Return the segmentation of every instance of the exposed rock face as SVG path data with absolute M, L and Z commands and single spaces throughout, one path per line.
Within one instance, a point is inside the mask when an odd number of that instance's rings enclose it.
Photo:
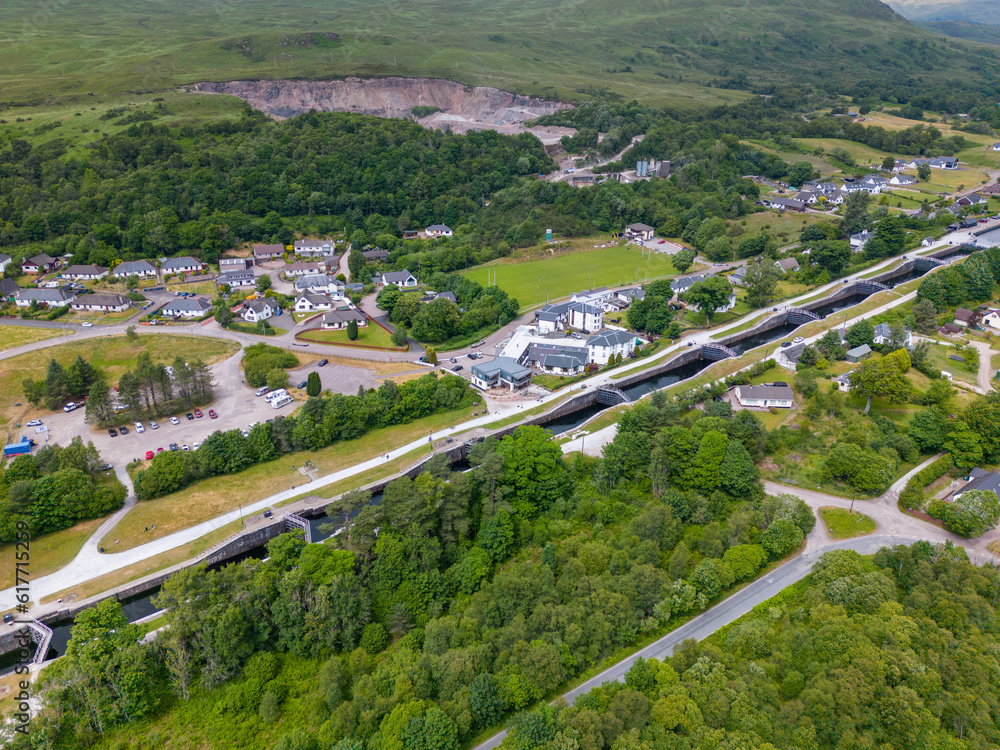
M 572 108 L 569 103 L 548 101 L 488 87 L 467 87 L 449 80 L 390 77 L 373 79 L 351 78 L 332 81 L 255 81 L 203 82 L 191 87 L 196 90 L 237 96 L 255 108 L 279 118 L 286 118 L 310 111 L 341 111 L 385 117 L 413 118 L 412 107 L 434 107 L 442 110 L 419 119 L 425 127 L 448 129 L 459 133 L 477 129 L 491 129 L 507 133 L 524 132 L 523 122 L 558 110 Z M 543 131 L 532 129 L 544 141 L 549 142 L 574 131 L 566 128 L 550 128 Z

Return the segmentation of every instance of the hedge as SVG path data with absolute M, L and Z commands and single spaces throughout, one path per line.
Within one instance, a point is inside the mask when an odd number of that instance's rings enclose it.
M 953 456 L 949 453 L 944 455 L 920 471 L 911 478 L 900 495 L 898 503 L 900 507 L 918 510 L 923 507 L 924 500 L 923 489 L 927 486 L 946 474 L 954 465 Z

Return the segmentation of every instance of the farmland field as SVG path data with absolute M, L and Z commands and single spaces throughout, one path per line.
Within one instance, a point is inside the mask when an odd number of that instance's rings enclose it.
M 555 301 L 581 290 L 597 287 L 624 285 L 678 275 L 667 254 L 653 253 L 652 257 L 634 244 L 624 247 L 599 248 L 544 259 L 510 263 L 495 263 L 474 268 L 463 274 L 485 286 L 489 276 L 495 272 L 495 283 L 518 300 L 522 311 L 544 304 L 546 300 Z

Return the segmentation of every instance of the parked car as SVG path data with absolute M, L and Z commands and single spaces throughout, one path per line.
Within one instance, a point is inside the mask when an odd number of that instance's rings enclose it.
M 109 428 L 108 431 L 110 437 L 117 437 L 118 433 L 116 429 L 114 428 Z
M 450 370 L 453 372 L 459 372 L 463 370 L 464 369 L 462 365 L 457 365 Z
M 169 446 L 170 451 L 177 451 L 180 449 L 178 444 L 176 443 L 171 443 Z
M 194 413 L 195 418 L 202 418 L 203 416 L 203 412 L 202 414 L 201 410 L 196 408 L 193 413 Z
M 804 338 L 800 336 L 794 338 L 792 343 L 794 344 L 798 344 L 804 342 Z
M 270 509 L 266 509 L 263 513 L 263 517 L 266 518 L 271 518 L 273 514 L 271 510 Z
M 129 432 L 128 427 L 123 425 L 118 430 L 121 435 L 127 435 Z
M 218 415 L 215 411 L 210 409 L 209 412 L 209 417 L 212 419 L 216 419 Z
M 157 449 L 157 453 L 160 453 L 164 451 L 165 450 L 161 447 L 160 447 L 158 448 Z
M 178 425 L 179 423 L 179 419 L 175 416 L 171 416 L 169 419 L 170 423 L 174 425 Z
M 467 358 L 471 360 L 475 360 L 476 358 L 476 356 L 474 352 L 471 352 L 467 354 Z
M 158 429 L 158 425 L 155 421 L 151 420 L 148 422 L 150 428 L 154 430 Z
M 200 447 L 200 443 L 198 442 L 194 442 L 192 446 L 192 450 L 196 450 Z
M 93 325 L 93 323 L 89 321 L 86 321 L 81 324 L 83 328 L 84 327 L 92 327 Z
M 451 357 L 450 360 L 451 363 L 457 363 L 457 358 L 455 357 Z
M 307 385 L 307 381 L 303 380 L 303 381 L 299 382 L 296 387 L 300 389 L 305 389 Z
M 155 454 L 152 450 L 147 450 L 145 456 L 146 460 L 150 460 L 153 459 Z
M 186 413 L 186 419 L 190 421 L 195 419 L 194 415 L 190 412 L 187 412 L 189 413 Z
M 255 391 L 255 395 L 259 397 L 267 393 L 269 389 L 268 388 L 267 386 L 262 386 Z
M 145 432 L 145 428 L 142 423 L 137 421 L 134 424 L 137 433 L 143 433 Z
M 191 450 L 188 444 L 182 444 L 181 449 L 185 451 Z
M 317 363 L 318 368 L 319 367 L 323 367 L 327 365 L 329 361 L 325 358 L 321 360 Z
M 30 427 L 43 425 L 42 424 L 42 420 L 38 419 L 34 419 L 27 422 L 26 426 Z
M 113 469 L 113 465 L 109 463 L 105 463 L 97 467 L 98 472 L 99 471 L 108 471 Z

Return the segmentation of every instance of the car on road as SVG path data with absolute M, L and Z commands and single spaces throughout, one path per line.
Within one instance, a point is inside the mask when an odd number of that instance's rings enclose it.
M 451 357 L 450 360 L 451 363 L 457 363 L 457 358 L 455 357 Z
M 202 418 L 203 416 L 203 412 L 202 414 L 201 410 L 196 408 L 193 413 L 194 413 L 195 418 Z
M 179 423 L 179 419 L 175 416 L 171 416 L 169 419 L 170 423 L 174 425 L 178 425 Z
M 92 327 L 93 325 L 93 323 L 89 321 L 86 321 L 82 323 L 82 327 Z
M 153 459 L 155 454 L 152 450 L 147 450 L 145 456 L 146 460 L 150 460 Z
M 306 382 L 305 380 L 298 383 L 297 388 L 302 389 L 306 388 L 307 384 L 307 380 Z
M 329 362 L 329 360 L 325 358 L 321 360 L 317 363 L 317 367 L 322 367 L 326 366 Z
M 126 435 L 130 432 L 129 431 L 128 427 L 123 425 L 118 430 L 121 435 Z
M 786 348 L 791 346 L 791 342 L 787 341 L 783 342 L 782 341 L 781 346 L 782 348 Z
M 27 422 L 26 426 L 30 427 L 43 425 L 42 424 L 42 420 L 38 419 L 34 419 Z
M 457 365 L 450 370 L 453 372 L 459 372 L 463 370 L 465 368 L 461 365 Z
M 109 463 L 105 463 L 97 467 L 98 472 L 99 471 L 108 471 L 113 469 L 113 465 Z
M 267 386 L 262 386 L 255 391 L 255 395 L 259 397 L 267 393 L 269 389 Z
M 185 414 L 186 418 L 186 419 L 190 421 L 195 419 L 194 415 L 190 412 L 189 412 Z
M 147 423 L 151 429 L 155 430 L 159 428 L 158 424 L 155 421 L 151 420 Z
M 804 342 L 804 338 L 800 336 L 794 338 L 792 343 L 794 344 L 798 344 Z
M 212 419 L 216 419 L 218 415 L 215 411 L 210 409 L 208 413 L 209 413 L 209 417 Z
M 169 446 L 170 451 L 177 451 L 180 449 L 178 444 L 176 443 L 171 443 Z
M 145 432 L 145 428 L 143 424 L 142 423 L 137 421 L 134 424 L 137 433 L 141 433 L 140 434 Z
M 109 428 L 108 431 L 110 437 L 117 437 L 118 433 L 116 429 L 114 428 Z
M 476 358 L 476 356 L 474 352 L 471 352 L 467 354 L 467 358 L 471 360 L 475 360 Z

